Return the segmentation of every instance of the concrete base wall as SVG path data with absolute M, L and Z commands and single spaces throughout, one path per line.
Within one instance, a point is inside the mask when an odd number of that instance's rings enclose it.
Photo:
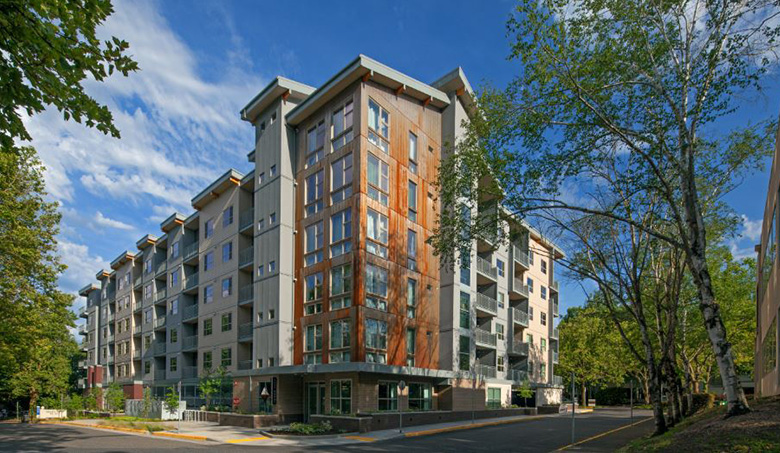
M 246 415 L 238 414 L 224 413 L 219 415 L 219 424 L 225 426 L 234 426 L 257 429 L 264 427 L 272 426 L 280 424 L 280 418 L 276 415 Z
M 562 388 L 546 387 L 540 387 L 536 389 L 536 402 L 537 406 L 554 405 L 560 405 L 562 398 Z

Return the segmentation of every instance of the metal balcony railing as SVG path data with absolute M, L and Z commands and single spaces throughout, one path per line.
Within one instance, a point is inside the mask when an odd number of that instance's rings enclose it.
M 252 339 L 253 331 L 253 326 L 252 322 L 248 322 L 240 325 L 238 332 L 238 340 L 247 340 Z
M 154 355 L 161 355 L 165 354 L 166 350 L 166 343 L 162 342 L 156 342 L 153 349 L 154 351 Z
M 83 307 L 79 310 L 78 315 L 80 317 L 85 318 L 89 315 L 87 315 L 88 308 L 86 306 L 84 307 Z
M 86 360 L 80 360 L 78 363 L 78 367 L 81 368 L 86 368 L 87 366 L 87 364 Z
M 529 343 L 525 342 L 521 340 L 514 340 L 509 343 L 510 348 L 509 349 L 510 354 L 514 355 L 529 356 Z
M 559 361 L 559 352 L 557 351 L 553 351 L 553 363 L 557 364 Z
M 192 305 L 184 307 L 182 314 L 182 319 L 184 320 L 188 320 L 194 318 L 198 316 L 198 305 L 197 303 Z
M 558 386 L 562 386 L 563 384 L 563 379 L 561 376 L 553 375 L 552 378 L 552 384 Z
M 239 267 L 244 267 L 253 264 L 253 258 L 254 250 L 252 246 L 249 246 L 240 251 L 239 256 Z
M 551 338 L 555 339 L 559 339 L 559 329 L 558 327 L 554 327 L 552 330 L 552 333 Z
M 134 279 L 134 282 L 133 287 L 136 288 L 142 285 L 142 276 L 140 275 Z
M 183 260 L 187 260 L 193 257 L 198 254 L 199 250 L 199 242 L 193 242 L 193 243 L 186 245 L 183 250 Z
M 525 370 L 515 369 L 511 369 L 509 373 L 509 376 L 512 381 L 519 382 L 525 382 L 529 380 L 529 376 L 527 371 Z
M 476 371 L 477 375 L 483 378 L 496 378 L 496 368 L 495 366 L 480 364 L 476 364 Z
M 114 335 L 112 334 L 105 337 L 104 338 L 103 343 L 113 343 L 114 341 Z
M 133 327 L 133 335 L 140 335 L 142 330 L 142 326 L 140 325 Z
M 243 360 L 238 362 L 238 369 L 241 370 L 248 370 L 252 369 L 252 361 L 251 359 L 249 360 Z
M 512 286 L 511 290 L 515 293 L 527 298 L 529 297 L 528 285 L 524 285 L 522 279 L 518 278 L 512 278 Z
M 558 317 L 559 315 L 559 305 L 557 300 L 553 300 L 552 305 L 552 312 L 553 316 Z
M 478 256 L 476 258 L 477 272 L 491 279 L 496 280 L 497 278 L 497 267 L 493 266 L 491 262 Z
M 475 307 L 476 309 L 490 314 L 494 316 L 497 315 L 498 305 L 498 301 L 489 296 L 485 295 L 481 293 L 477 293 L 477 296 L 475 302 Z
M 167 261 L 164 260 L 157 264 L 155 274 L 159 274 L 167 270 Z
M 186 367 L 182 367 L 182 377 L 185 378 L 196 378 L 198 375 L 197 367 L 195 366 L 184 366 Z
M 137 360 L 141 358 L 141 350 L 139 349 L 135 349 L 133 352 L 133 359 Z
M 185 337 L 183 343 L 183 348 L 184 350 L 188 350 L 197 349 L 198 345 L 198 337 L 197 335 L 193 335 L 191 336 Z
M 512 248 L 514 261 L 519 264 L 526 269 L 530 269 L 529 261 L 529 257 L 528 253 L 523 251 L 517 246 L 513 244 Z
M 557 292 L 559 292 L 559 283 L 557 280 L 553 280 L 550 286 L 551 290 Z
M 479 346 L 484 346 L 492 348 L 495 348 L 497 344 L 497 335 L 482 329 L 477 328 L 474 332 L 475 338 L 475 343 Z
M 115 319 L 115 314 L 113 313 L 109 313 L 106 319 L 106 322 L 110 323 L 114 321 Z
M 197 286 L 199 282 L 199 274 L 197 273 L 193 273 L 185 278 L 184 281 L 184 289 L 187 290 L 191 289 Z
M 167 296 L 167 288 L 166 290 L 165 288 L 160 290 L 155 293 L 155 297 L 154 299 L 155 303 L 165 299 Z
M 510 315 L 512 322 L 525 327 L 529 327 L 529 317 L 528 313 L 517 308 L 510 308 Z
M 239 289 L 238 299 L 238 303 L 241 304 L 247 303 L 252 301 L 254 296 L 253 284 L 249 284 L 244 286 Z
M 155 329 L 163 327 L 166 325 L 166 316 L 159 316 L 154 322 L 154 327 Z
M 80 324 L 78 330 L 79 334 L 83 335 L 87 335 L 88 332 L 86 324 Z
M 250 208 L 242 212 L 239 217 L 239 230 L 242 230 L 252 225 L 254 220 L 254 209 Z

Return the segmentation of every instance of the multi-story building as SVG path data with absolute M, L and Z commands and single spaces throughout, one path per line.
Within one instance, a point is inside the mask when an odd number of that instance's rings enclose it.
M 472 95 L 468 80 L 459 68 L 431 84 L 422 83 L 362 55 L 319 88 L 314 88 L 279 76 L 241 110 L 241 117 L 255 128 L 255 148 L 247 155 L 252 167 L 245 175 L 231 169 L 192 199 L 193 215 L 173 214 L 161 224 L 162 237 L 146 236 L 137 242 L 137 253 L 123 252 L 111 265 L 113 272 L 100 271 L 100 308 L 85 329 L 89 387 L 118 380 L 133 398 L 147 385 L 160 395 L 167 386 L 182 384 L 184 398 L 198 405 L 197 381 L 221 366 L 231 379 L 220 401 L 251 411 L 262 408 L 294 419 L 320 413 L 413 409 L 471 410 L 475 394 L 491 407 L 513 403 L 512 388 L 531 381 L 540 404 L 559 400 L 561 388 L 556 375 L 558 286 L 553 276 L 554 262 L 562 253 L 527 224 L 514 220 L 500 227 L 508 241 L 476 241 L 464 267 L 454 272 L 442 267 L 427 240 L 433 233 L 440 208 L 433 185 L 441 157 L 460 136 Z M 89 311 L 98 304 L 97 285 L 82 289 Z M 406 381 L 407 389 L 399 395 L 398 381 Z M 476 212 L 498 207 L 487 202 Z M 265 403 L 260 396 L 264 391 L 271 395 Z

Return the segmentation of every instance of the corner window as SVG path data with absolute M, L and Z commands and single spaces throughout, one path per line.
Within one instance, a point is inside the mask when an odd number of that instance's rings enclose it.
M 339 149 L 352 140 L 354 135 L 352 130 L 353 122 L 353 102 L 350 100 L 333 112 L 332 117 L 332 148 L 334 152 Z
M 365 285 L 366 297 L 365 304 L 367 307 L 377 309 L 383 311 L 387 311 L 387 270 L 372 264 L 365 265 Z
M 368 104 L 369 109 L 368 114 L 368 137 L 369 141 L 381 149 L 385 154 L 389 153 L 389 146 L 388 142 L 389 134 L 389 113 L 377 103 L 373 99 L 369 99 Z
M 418 165 L 417 142 L 417 136 L 411 132 L 409 132 L 409 169 L 411 173 L 418 174 Z
M 353 155 L 350 153 L 331 164 L 331 202 L 334 203 L 340 202 L 352 195 L 352 188 L 353 174 L 352 169 Z
M 306 165 L 307 167 L 313 165 L 320 160 L 321 160 L 324 154 L 325 130 L 325 125 L 324 121 L 320 121 L 317 125 L 310 128 L 307 133 L 307 142 Z
M 366 243 L 366 248 L 368 252 L 383 258 L 387 258 L 388 228 L 388 218 L 384 215 L 371 209 L 367 209 L 367 221 L 366 225 L 368 241 Z
M 368 183 L 367 192 L 369 197 L 387 206 L 389 202 L 388 196 L 389 186 L 389 165 L 369 152 L 367 160 L 367 177 Z
M 336 213 L 331 216 L 331 221 L 330 230 L 331 234 L 330 247 L 330 251 L 331 257 L 335 257 L 351 251 L 351 208 L 346 209 Z
M 321 211 L 323 207 L 323 179 L 324 171 L 320 170 L 306 178 L 306 191 L 305 210 L 307 216 Z
M 324 230 L 323 221 L 319 221 L 308 226 L 305 229 L 306 250 L 305 261 L 306 267 L 321 262 L 323 259 L 323 250 Z
M 331 269 L 330 302 L 330 310 L 335 310 L 345 308 L 351 306 L 352 284 L 352 264 L 346 264 Z

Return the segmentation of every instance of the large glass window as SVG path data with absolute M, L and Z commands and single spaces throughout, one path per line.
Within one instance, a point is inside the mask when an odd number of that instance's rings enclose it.
M 331 216 L 331 234 L 330 249 L 331 257 L 338 256 L 351 251 L 351 208 L 346 209 L 336 213 Z
M 384 215 L 371 209 L 367 209 L 367 220 L 366 225 L 368 241 L 366 243 L 366 248 L 368 252 L 387 259 L 388 227 L 388 218 Z
M 346 264 L 331 269 L 330 302 L 330 310 L 334 310 L 344 308 L 351 306 L 352 284 L 352 264 Z
M 409 168 L 412 173 L 417 174 L 418 170 L 418 165 L 417 142 L 417 136 L 411 132 L 409 132 Z
M 306 178 L 306 199 L 305 210 L 307 216 L 320 211 L 323 207 L 323 185 L 324 171 L 322 170 L 312 174 Z
M 331 380 L 330 398 L 331 410 L 332 414 L 351 414 L 351 380 Z
M 413 230 L 409 229 L 407 233 L 407 267 L 411 270 L 417 270 L 417 233 Z
M 490 409 L 496 409 L 501 408 L 501 388 L 487 388 L 487 407 Z
M 306 163 L 307 167 L 312 165 L 319 161 L 324 156 L 325 129 L 325 125 L 324 121 L 320 121 L 317 125 L 310 128 L 307 133 L 307 148 Z
M 367 190 L 369 197 L 387 206 L 389 202 L 388 196 L 389 186 L 389 165 L 369 152 L 367 162 L 367 173 L 368 185 Z
M 386 299 L 387 295 L 387 270 L 378 266 L 368 263 L 365 267 L 365 275 L 366 297 L 365 306 L 372 308 L 387 311 L 387 303 Z
M 471 317 L 470 312 L 470 294 L 466 292 L 461 291 L 460 296 L 460 328 L 470 329 L 470 321 Z
M 233 245 L 232 241 L 231 241 L 224 244 L 223 243 L 222 250 L 222 260 L 223 262 L 227 262 L 231 260 L 232 259 L 233 251 Z
M 310 325 L 306 326 L 305 331 L 305 351 L 317 351 L 322 349 L 322 325 L 319 324 L 315 325 Z
M 408 277 L 407 282 L 407 317 L 411 319 L 415 318 L 416 314 L 417 300 L 417 280 Z
M 352 188 L 353 174 L 352 169 L 353 159 L 353 155 L 350 153 L 339 159 L 331 164 L 331 202 L 336 203 L 342 201 L 352 195 Z
M 377 103 L 373 99 L 369 99 L 368 126 L 369 129 L 368 136 L 369 141 L 379 147 L 383 152 L 388 153 L 389 149 L 388 138 L 389 140 L 389 113 Z
M 416 222 L 417 220 L 417 184 L 410 180 L 408 183 L 408 217 L 411 221 Z
M 330 323 L 330 349 L 335 349 L 350 348 L 350 319 L 341 319 Z
M 406 363 L 407 367 L 415 367 L 416 336 L 416 330 L 412 328 L 407 328 L 406 333 L 406 346 L 407 358 Z
M 392 382 L 380 381 L 378 385 L 378 410 L 383 411 L 398 411 L 398 403 L 397 382 Z
M 409 389 L 409 397 L 408 404 L 410 410 L 416 410 L 420 411 L 431 410 L 433 406 L 432 403 L 432 389 L 430 384 L 424 383 L 409 383 L 408 387 Z
M 470 370 L 470 358 L 471 340 L 469 336 L 461 335 L 459 338 L 459 370 Z
M 305 261 L 306 267 L 322 261 L 323 259 L 324 226 L 323 221 L 319 221 L 310 225 L 305 228 L 306 250 Z
M 306 289 L 305 296 L 306 302 L 309 302 L 321 299 L 322 295 L 323 277 L 322 271 L 317 273 L 309 275 L 305 277 L 305 283 Z
M 366 318 L 365 323 L 365 347 L 369 349 L 386 350 L 387 348 L 387 323 L 376 319 Z
M 350 100 L 333 112 L 332 117 L 332 143 L 333 151 L 336 151 L 352 140 L 354 135 L 352 130 L 353 122 L 353 102 Z

